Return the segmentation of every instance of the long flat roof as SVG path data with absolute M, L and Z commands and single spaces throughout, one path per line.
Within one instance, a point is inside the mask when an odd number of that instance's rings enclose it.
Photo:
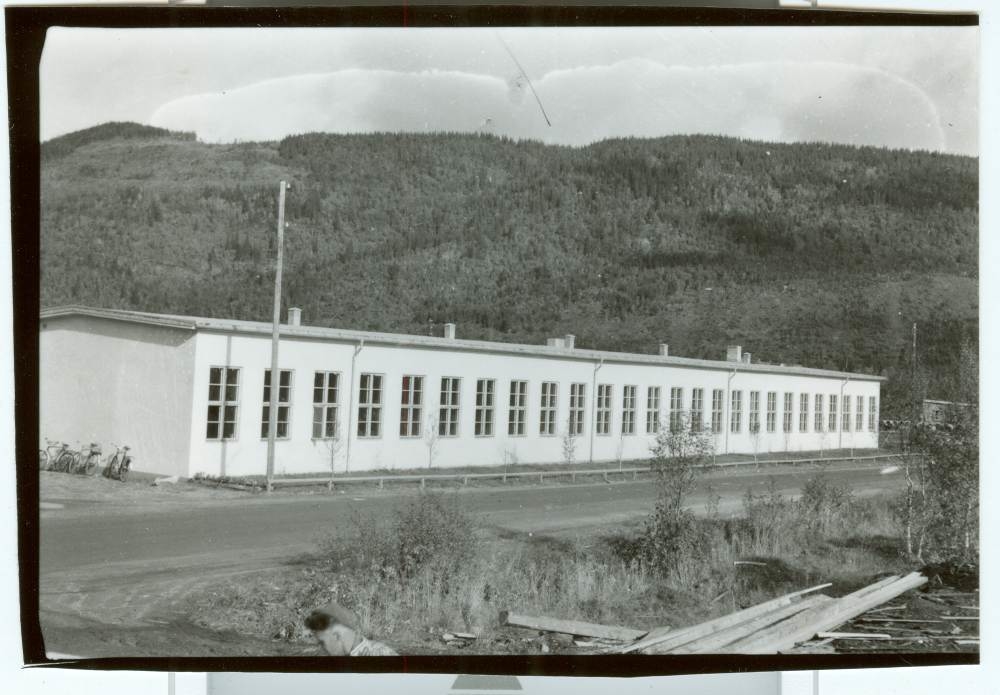
M 351 330 L 324 327 L 280 324 L 280 335 L 287 337 L 378 344 L 399 347 L 433 348 L 477 352 L 622 363 L 739 371 L 796 375 L 872 381 L 886 381 L 885 377 L 867 374 L 795 366 L 702 359 L 543 345 L 524 344 Z M 262 322 L 152 313 L 71 305 L 41 310 L 41 320 L 79 316 L 196 331 L 200 330 L 242 334 L 271 335 L 272 323 Z

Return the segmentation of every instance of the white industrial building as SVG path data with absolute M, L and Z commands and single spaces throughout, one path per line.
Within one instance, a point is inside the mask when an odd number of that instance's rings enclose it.
M 657 354 L 633 354 L 576 348 L 573 335 L 551 340 L 544 346 L 458 339 L 449 323 L 442 338 L 301 326 L 299 309 L 292 309 L 281 328 L 278 428 L 274 470 L 278 475 L 312 472 L 347 471 L 519 463 L 562 463 L 569 433 L 576 462 L 648 458 L 657 428 L 685 425 L 710 434 L 718 454 L 877 448 L 880 376 L 754 362 L 735 345 L 727 348 L 725 361 L 674 357 L 663 344 Z M 266 323 L 65 306 L 42 311 L 40 333 L 40 437 L 69 441 L 129 444 L 134 450 L 138 470 L 170 475 L 249 475 L 265 473 L 272 324 Z

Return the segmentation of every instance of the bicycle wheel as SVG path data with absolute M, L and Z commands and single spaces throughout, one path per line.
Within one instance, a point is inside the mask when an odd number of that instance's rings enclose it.
M 73 453 L 67 451 L 61 454 L 58 459 L 55 468 L 56 471 L 61 472 L 69 472 L 72 467 L 74 459 Z
M 117 453 L 110 456 L 104 470 L 104 477 L 109 478 L 109 479 L 116 476 L 118 469 L 118 460 L 119 456 Z
M 128 476 L 131 464 L 131 458 L 126 457 L 122 463 L 119 469 L 118 474 L 118 478 L 120 482 L 125 482 Z
M 49 458 L 48 453 L 44 450 L 39 449 L 39 470 L 48 470 L 49 466 Z
M 91 453 L 86 460 L 83 473 L 88 476 L 93 476 L 96 472 L 99 465 L 99 455 L 95 453 Z

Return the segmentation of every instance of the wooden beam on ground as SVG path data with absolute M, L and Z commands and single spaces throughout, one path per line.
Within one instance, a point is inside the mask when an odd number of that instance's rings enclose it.
M 834 640 L 845 639 L 858 639 L 881 640 L 889 640 L 893 639 L 891 635 L 876 633 L 860 633 L 838 632 L 818 632 L 816 636 L 821 639 L 829 638 Z M 909 640 L 914 638 L 905 638 Z
M 672 650 L 670 654 L 684 654 L 726 652 L 725 645 L 729 644 L 808 609 L 820 606 L 834 600 L 827 596 L 820 594 L 790 604 L 765 614 L 757 618 L 746 621 L 727 629 L 721 630 Z
M 591 637 L 626 642 L 637 640 L 645 636 L 648 632 L 624 627 L 611 626 L 538 616 L 528 616 L 502 611 L 499 617 L 500 624 L 549 632 L 553 632 L 585 637 Z
M 672 631 L 661 628 L 652 631 L 643 639 L 618 651 L 618 653 L 629 653 L 639 651 L 649 654 L 662 654 L 689 642 L 755 618 L 795 602 L 803 595 L 831 586 L 830 582 L 795 592 L 794 592 L 748 608 L 695 625 Z
M 767 628 L 730 646 L 732 652 L 747 654 L 773 654 L 810 639 L 818 632 L 830 630 L 849 621 L 868 610 L 889 601 L 906 592 L 926 583 L 927 578 L 916 572 L 888 583 L 884 580 L 859 590 L 826 605 L 807 610 L 778 625 Z

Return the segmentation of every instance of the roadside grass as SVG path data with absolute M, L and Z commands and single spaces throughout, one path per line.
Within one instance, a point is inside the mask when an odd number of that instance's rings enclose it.
M 693 535 L 666 567 L 644 560 L 642 523 L 608 534 L 597 531 L 569 540 L 484 527 L 454 494 L 426 492 L 402 501 L 394 519 L 356 518 L 347 537 L 330 537 L 309 557 L 266 576 L 219 585 L 193 599 L 190 617 L 202 626 L 294 642 L 310 640 L 302 622 L 310 610 L 334 600 L 357 612 L 366 635 L 388 641 L 407 654 L 441 644 L 442 631 L 472 632 L 479 638 L 466 649 L 483 653 L 524 653 L 526 632 L 498 625 L 500 610 L 646 629 L 667 625 L 678 627 L 721 615 L 797 589 L 832 581 L 831 596 L 848 592 L 881 576 L 910 569 L 899 551 L 899 532 L 890 495 L 860 498 L 818 476 L 807 483 L 800 498 L 793 500 L 771 489 L 759 496 L 747 492 L 740 515 L 725 519 L 710 509 L 687 531 Z

